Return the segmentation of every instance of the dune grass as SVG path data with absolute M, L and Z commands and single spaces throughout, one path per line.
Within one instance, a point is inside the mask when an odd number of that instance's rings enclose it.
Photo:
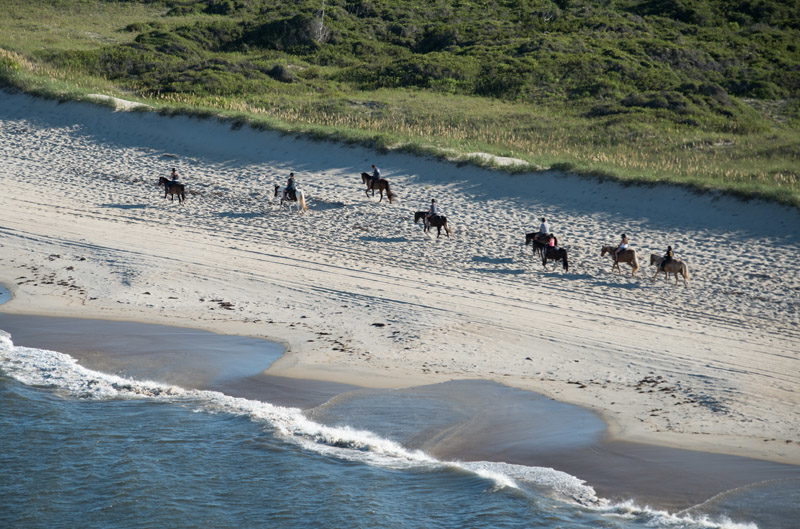
M 187 23 L 186 18 L 166 13 L 161 3 L 113 2 L 61 0 L 53 3 L 10 0 L 9 12 L 0 16 L 0 82 L 4 87 L 46 97 L 81 100 L 93 92 L 144 102 L 160 112 L 225 117 L 234 126 L 249 125 L 337 141 L 364 144 L 380 150 L 396 149 L 492 166 L 492 160 L 468 155 L 481 152 L 524 160 L 526 164 L 501 168 L 533 177 L 538 170 L 557 170 L 634 184 L 676 184 L 702 192 L 723 192 L 746 199 L 761 198 L 800 208 L 800 134 L 798 100 L 788 98 L 769 100 L 734 98 L 728 107 L 737 114 L 734 120 L 709 112 L 704 123 L 676 120 L 667 110 L 633 105 L 621 111 L 593 111 L 593 100 L 572 101 L 555 97 L 533 104 L 529 101 L 509 100 L 459 93 L 446 87 L 433 89 L 415 87 L 366 89 L 338 80 L 337 67 L 313 64 L 276 52 L 254 54 L 240 51 L 208 56 L 224 61 L 223 70 L 236 61 L 285 60 L 298 82 L 286 83 L 270 79 L 247 81 L 248 90 L 236 85 L 242 78 L 221 71 L 209 81 L 216 86 L 215 90 L 156 91 L 146 80 L 111 78 L 92 68 L 93 50 L 113 50 L 132 41 L 139 33 L 130 29 L 156 20 L 163 26 Z M 209 14 L 192 14 L 192 23 L 210 18 Z

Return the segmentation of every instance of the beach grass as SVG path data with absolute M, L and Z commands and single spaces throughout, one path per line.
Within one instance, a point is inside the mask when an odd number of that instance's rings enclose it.
M 188 19 L 166 11 L 161 3 L 78 1 L 60 0 L 54 8 L 51 3 L 11 0 L 10 12 L 0 16 L 0 82 L 4 87 L 46 97 L 84 101 L 89 93 L 100 93 L 142 102 L 161 112 L 230 119 L 232 124 L 310 135 L 315 138 L 361 144 L 383 151 L 393 149 L 483 165 L 534 177 L 537 171 L 555 170 L 631 184 L 674 184 L 702 192 L 725 192 L 745 199 L 760 198 L 800 208 L 800 104 L 797 99 L 726 98 L 724 113 L 703 112 L 700 119 L 677 120 L 669 110 L 644 103 L 621 107 L 597 105 L 597 101 L 554 97 L 535 102 L 462 93 L 444 82 L 425 89 L 413 86 L 366 89 L 341 80 L 341 68 L 304 62 L 302 58 L 291 57 L 291 75 L 297 82 L 286 83 L 266 77 L 251 80 L 233 67 L 240 61 L 271 63 L 289 58 L 283 51 L 255 54 L 240 50 L 205 57 L 218 62 L 213 76 L 204 77 L 203 89 L 194 88 L 158 90 L 147 77 L 121 78 L 97 70 L 98 49 L 110 54 L 133 41 L 149 23 L 165 28 L 186 26 Z M 471 154 L 482 153 L 522 160 L 524 164 L 502 165 L 493 158 Z M 193 13 L 190 20 L 195 24 L 212 19 L 207 13 Z

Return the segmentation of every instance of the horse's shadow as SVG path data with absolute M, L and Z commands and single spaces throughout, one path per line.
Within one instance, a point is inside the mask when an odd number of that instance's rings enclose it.
M 318 199 L 314 199 L 312 203 L 309 204 L 309 209 L 317 211 L 321 211 L 335 209 L 340 209 L 345 207 L 344 203 L 339 201 L 333 202 Z
M 496 258 L 481 256 L 473 256 L 471 261 L 475 262 L 491 264 L 509 264 L 514 262 L 514 258 Z
M 248 212 L 250 213 L 236 212 L 219 212 L 215 215 L 222 218 L 255 218 L 261 216 L 261 213 L 256 213 Z
M 124 209 L 145 209 L 150 206 L 147 204 L 119 204 L 107 203 L 105 204 L 100 204 L 99 207 L 107 208 Z
M 593 276 L 586 274 L 582 274 L 565 272 L 549 270 L 545 270 L 541 275 L 545 277 L 556 277 L 561 279 L 578 280 L 582 280 L 593 279 Z
M 408 242 L 408 239 L 405 237 L 385 237 L 367 236 L 358 237 L 360 240 L 370 242 L 396 243 Z
M 526 270 L 522 269 L 502 269 L 480 268 L 474 267 L 469 270 L 484 273 L 488 273 L 510 275 L 520 275 L 526 273 Z

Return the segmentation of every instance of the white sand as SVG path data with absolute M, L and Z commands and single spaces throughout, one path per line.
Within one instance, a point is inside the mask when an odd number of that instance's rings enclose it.
M 799 304 L 800 212 L 778 206 L 689 193 L 669 187 L 626 187 L 549 173 L 514 176 L 399 154 L 380 155 L 361 149 L 230 127 L 215 121 L 121 112 L 85 104 L 62 104 L 0 93 L 0 278 L 16 295 L 3 309 L 10 312 L 157 322 L 270 338 L 286 342 L 290 352 L 270 369 L 270 373 L 392 387 L 457 378 L 489 378 L 601 411 L 616 438 L 800 463 L 800 351 Z M 693 274 L 689 288 L 647 278 L 613 275 L 610 262 L 599 257 L 600 245 L 614 243 L 624 230 L 644 257 L 671 244 Z M 545 271 L 520 244 L 545 214 L 572 258 L 570 273 Z M 425 208 L 433 196 L 457 228 L 453 240 L 429 238 L 411 220 L 412 211 Z M 312 202 L 308 214 L 290 213 L 271 203 L 272 184 L 283 181 L 291 170 Z M 377 163 L 400 199 L 391 205 L 366 198 L 358 174 Z M 174 166 L 181 172 L 190 196 L 184 205 L 164 200 L 154 181 Z

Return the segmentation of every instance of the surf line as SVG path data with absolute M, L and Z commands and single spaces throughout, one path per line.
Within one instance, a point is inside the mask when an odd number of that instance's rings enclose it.
M 301 409 L 274 405 L 266 402 L 230 396 L 217 391 L 189 389 L 148 380 L 135 380 L 88 369 L 82 366 L 70 355 L 50 350 L 15 346 L 9 333 L 0 330 L 0 372 L 30 386 L 60 390 L 73 398 L 90 400 L 147 399 L 188 406 L 210 413 L 226 413 L 248 417 L 252 421 L 270 426 L 280 438 L 313 452 L 371 465 L 400 470 L 439 469 L 472 474 L 491 482 L 493 491 L 512 489 L 525 493 L 537 493 L 609 515 L 628 516 L 644 515 L 664 523 L 679 521 L 704 527 L 730 528 L 730 521 L 723 521 L 718 524 L 707 519 L 676 515 L 635 505 L 631 502 L 613 503 L 597 496 L 593 488 L 575 476 L 550 468 L 481 461 L 470 462 L 442 461 L 432 457 L 419 450 L 411 450 L 392 440 L 381 437 L 372 432 L 344 426 L 328 426 L 308 419 Z

